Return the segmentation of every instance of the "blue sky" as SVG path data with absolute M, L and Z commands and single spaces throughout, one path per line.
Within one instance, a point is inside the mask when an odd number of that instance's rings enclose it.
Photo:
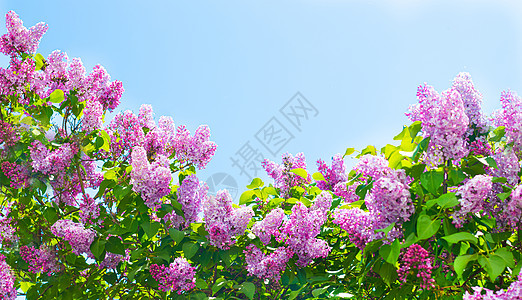
M 266 158 L 280 160 L 280 154 L 287 151 L 291 153 L 304 152 L 310 169 L 315 170 L 315 160 L 319 158 L 330 160 L 331 156 L 350 147 L 361 149 L 370 144 L 384 146 L 408 122 L 404 114 L 409 105 L 416 102 L 416 87 L 425 81 L 440 91 L 449 88 L 455 75 L 462 71 L 470 72 L 478 90 L 484 95 L 484 110 L 488 113 L 499 107 L 498 99 L 502 90 L 511 89 L 522 93 L 522 72 L 521 47 L 522 37 L 522 6 L 515 1 L 346 1 L 324 0 L 290 1 L 22 1 L 0 1 L 0 11 L 4 14 L 11 9 L 20 15 L 26 27 L 42 21 L 50 26 L 41 43 L 39 52 L 46 56 L 56 48 L 67 52 L 70 58 L 80 57 L 89 70 L 96 64 L 102 64 L 114 79 L 122 80 L 126 90 L 119 110 L 129 109 L 137 111 L 141 103 L 152 104 L 158 118 L 162 115 L 172 115 L 177 125 L 185 124 L 192 131 L 200 124 L 209 124 L 212 138 L 219 145 L 214 159 L 200 175 L 203 180 L 216 173 L 225 172 L 237 181 L 242 191 L 250 179 L 232 164 L 231 158 L 238 159 L 237 152 L 247 143 Z M 299 91 L 315 109 L 296 127 L 279 111 Z M 265 148 L 266 141 L 256 140 L 256 133 L 270 124 L 281 125 L 292 138 L 282 147 Z M 353 165 L 353 159 L 346 158 L 347 165 Z M 7 59 L 1 58 L 0 63 L 5 67 Z M 280 123 L 268 123 L 273 118 Z

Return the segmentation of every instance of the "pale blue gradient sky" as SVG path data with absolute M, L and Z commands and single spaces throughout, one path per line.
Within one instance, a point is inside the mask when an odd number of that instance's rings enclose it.
M 368 144 L 383 146 L 408 122 L 403 113 L 416 101 L 416 87 L 426 81 L 440 91 L 450 87 L 451 81 L 459 71 L 470 72 L 479 91 L 483 93 L 485 112 L 499 107 L 498 99 L 502 90 L 509 88 L 522 93 L 522 62 L 521 58 L 522 26 L 522 6 L 514 1 L 267 1 L 0 1 L 0 10 L 4 15 L 9 9 L 18 12 L 27 27 L 44 20 L 50 27 L 38 50 L 46 57 L 54 49 L 64 50 L 71 57 L 80 57 L 89 70 L 96 64 L 102 64 L 114 78 L 123 81 L 126 90 L 119 110 L 130 109 L 137 111 L 141 103 L 152 103 L 157 118 L 162 115 L 172 115 L 177 125 L 186 124 L 192 132 L 199 124 L 209 124 L 213 138 L 219 146 L 214 159 L 200 175 L 204 179 L 215 172 L 227 172 L 237 179 L 242 187 L 248 182 L 231 164 L 230 158 L 246 141 L 263 150 L 253 136 L 273 115 L 284 120 L 278 110 L 299 90 L 319 111 L 318 115 L 304 123 L 300 132 L 285 123 L 296 137 L 283 149 L 292 153 L 304 152 L 310 167 L 315 171 L 315 159 L 327 159 L 349 146 L 361 149 Z M 4 67 L 8 59 L 2 58 L 0 62 Z M 265 151 L 267 158 L 277 159 Z

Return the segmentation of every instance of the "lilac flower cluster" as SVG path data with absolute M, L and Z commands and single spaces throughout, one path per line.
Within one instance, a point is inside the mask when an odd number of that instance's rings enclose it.
M 24 95 L 26 86 L 34 82 L 34 76 L 35 64 L 33 60 L 26 59 L 25 61 L 15 57 L 12 57 L 10 63 L 10 67 L 6 69 L 0 67 L 0 93 L 3 95 Z M 29 105 L 30 97 L 19 97 L 17 101 L 23 105 Z
M 493 116 L 493 121 L 495 126 L 505 126 L 505 136 L 507 139 L 507 143 L 514 143 L 515 150 L 518 151 L 522 149 L 522 100 L 514 91 L 502 91 L 500 101 L 503 108 L 496 111 Z
M 235 243 L 232 238 L 239 235 L 242 235 L 245 231 L 249 222 L 254 214 L 253 210 L 249 207 L 242 206 L 237 208 L 233 208 L 232 203 L 232 198 L 227 190 L 219 190 L 215 196 L 208 196 L 203 205 L 203 209 L 205 222 L 205 229 L 209 234 L 208 238 L 211 244 L 221 249 L 227 249 Z
M 522 219 L 522 185 L 518 185 L 512 192 L 510 198 L 506 199 L 506 202 L 503 207 L 503 211 L 499 218 L 499 222 L 508 226 L 512 228 L 517 228 L 520 223 Z
M 471 214 L 479 213 L 485 206 L 487 197 L 488 197 L 492 189 L 492 177 L 485 175 L 477 175 L 458 188 L 456 195 L 460 196 L 459 202 L 460 204 L 459 210 L 456 210 L 453 216 L 453 223 L 458 227 L 462 227 L 462 225 L 465 221 L 465 217 Z
M 498 148 L 493 156 L 497 165 L 497 168 L 489 168 L 488 173 L 493 176 L 498 177 L 505 177 L 508 183 L 512 185 L 516 185 L 520 180 L 518 174 L 520 170 L 520 164 L 517 156 L 515 152 L 512 148 L 505 148 L 507 149 Z
M 11 245 L 19 239 L 17 235 L 16 234 L 16 230 L 14 226 L 12 224 L 12 218 L 8 217 L 3 217 L 1 218 L 0 219 L 0 244 L 5 245 Z
M 318 181 L 316 186 L 323 190 L 327 190 L 334 191 L 334 189 L 338 184 L 342 184 L 346 185 L 346 182 L 348 178 L 346 174 L 346 169 L 344 164 L 343 157 L 339 154 L 335 154 L 332 159 L 332 163 L 331 167 L 327 166 L 325 162 L 320 159 L 317 162 L 318 167 L 318 171 L 322 174 L 326 181 Z
M 20 139 L 13 127 L 12 124 L 5 122 L 0 120 L 0 146 L 3 146 L 3 148 L 9 148 L 15 145 L 16 142 Z
M 153 278 L 158 282 L 160 290 L 165 292 L 170 291 L 177 291 L 178 295 L 185 291 L 189 291 L 195 287 L 195 268 L 190 265 L 186 259 L 178 257 L 167 268 L 163 265 L 152 264 L 150 267 L 150 272 Z
M 26 169 L 19 165 L 15 163 L 11 163 L 7 161 L 3 161 L 1 165 L 1 170 L 5 176 L 9 178 L 10 182 L 10 187 L 16 189 L 21 188 L 27 186 L 29 177 Z
M 282 154 L 282 164 L 280 165 L 267 159 L 262 162 L 262 166 L 270 177 L 275 180 L 274 186 L 280 189 L 281 198 L 290 198 L 290 189 L 295 186 L 303 186 L 306 184 L 311 182 L 311 176 L 308 174 L 307 180 L 289 171 L 298 168 L 306 169 L 306 161 L 303 153 L 297 153 L 295 157 L 288 153 Z
M 429 257 L 429 252 L 423 248 L 419 245 L 413 243 L 406 251 L 402 256 L 400 267 L 398 271 L 398 276 L 400 281 L 406 282 L 408 276 L 411 272 L 416 270 L 416 277 L 422 280 L 419 286 L 423 289 L 429 289 L 434 286 L 435 280 L 431 277 L 431 273 L 433 268 L 433 258 Z
M 512 283 L 506 291 L 502 290 L 495 292 L 486 288 L 480 287 L 472 287 L 475 293 L 471 294 L 466 291 L 463 297 L 463 300 L 481 300 L 485 299 L 490 300 L 507 300 L 522 299 L 522 272 L 518 276 L 518 280 Z M 482 294 L 484 290 L 485 294 Z
M 16 279 L 13 271 L 6 261 L 4 256 L 0 254 L 0 299 L 5 300 L 12 300 L 16 299 L 17 295 L 17 291 L 14 285 Z
M 247 263 L 246 268 L 249 274 L 264 279 L 279 280 L 281 272 L 285 271 L 286 263 L 295 253 L 298 257 L 297 266 L 304 267 L 308 265 L 316 258 L 323 257 L 327 257 L 331 249 L 327 242 L 316 238 L 320 231 L 322 225 L 326 222 L 328 213 L 332 202 L 332 195 L 324 190 L 317 198 L 309 209 L 304 204 L 300 202 L 293 206 L 291 215 L 286 220 L 284 212 L 280 207 L 273 210 L 261 221 L 254 224 L 252 231 L 256 236 L 258 236 L 264 245 L 268 245 L 273 235 L 278 242 L 284 242 L 285 246 L 278 247 L 272 253 L 268 254 L 263 253 L 260 249 L 253 245 L 248 246 L 246 251 L 244 251 Z
M 103 113 L 104 113 L 102 104 L 98 100 L 94 99 L 87 99 L 85 108 L 83 111 L 82 129 L 87 133 L 91 132 L 102 127 L 103 123 Z
M 177 130 L 177 134 L 174 140 L 177 158 L 181 163 L 189 162 L 195 165 L 200 169 L 203 169 L 211 159 L 215 153 L 217 147 L 215 143 L 210 140 L 210 131 L 209 127 L 205 125 L 201 125 L 195 130 L 194 136 L 190 137 L 190 132 L 183 126 L 179 126 Z
M 32 161 L 33 172 L 40 172 L 46 175 L 54 175 L 60 173 L 70 165 L 74 156 L 78 151 L 77 147 L 73 144 L 67 143 L 62 144 L 59 148 L 51 151 L 39 141 L 35 140 L 29 148 Z
M 34 273 L 47 273 L 48 277 L 53 273 L 57 273 L 60 269 L 57 263 L 57 258 L 55 254 L 50 248 L 43 244 L 38 250 L 32 246 L 31 247 L 25 246 L 20 247 L 20 254 L 22 258 L 25 262 L 29 264 L 29 272 Z
M 130 251 L 131 250 L 127 249 L 125 250 L 126 254 L 125 256 L 118 254 L 107 252 L 103 261 L 98 265 L 99 269 L 116 269 L 120 262 L 124 261 L 128 261 L 130 258 Z
M 90 246 L 94 240 L 96 236 L 96 232 L 92 229 L 86 229 L 83 224 L 75 223 L 71 220 L 65 220 L 61 219 L 63 220 L 59 220 L 51 226 L 51 231 L 55 236 L 60 237 L 68 241 L 72 248 L 72 252 L 78 255 L 85 253 L 90 257 L 92 257 L 92 254 L 90 250 Z
M 0 51 L 9 56 L 14 56 L 21 53 L 35 53 L 41 38 L 48 28 L 47 24 L 39 23 L 29 29 L 23 26 L 23 22 L 15 12 L 9 11 L 6 15 L 6 21 L 7 33 L 0 38 Z
M 286 268 L 286 264 L 293 255 L 294 253 L 285 247 L 280 247 L 270 254 L 266 254 L 254 245 L 248 245 L 244 251 L 245 256 L 246 268 L 249 275 L 258 277 L 258 278 L 271 280 L 275 281 L 279 281 L 281 274 Z
M 444 91 L 440 95 L 430 86 L 425 84 L 418 87 L 417 96 L 419 103 L 410 107 L 410 112 L 406 114 L 411 121 L 422 121 L 422 129 L 426 137 L 430 137 L 430 142 L 428 148 L 426 161 L 434 165 L 439 165 L 450 159 L 458 160 L 468 154 L 465 136 L 468 129 L 469 119 L 465 112 L 464 104 L 460 93 L 454 88 Z
M 158 155 L 152 164 L 149 163 L 145 149 L 142 147 L 135 147 L 132 152 L 132 162 L 131 180 L 130 182 L 133 186 L 133 191 L 140 193 L 146 204 L 149 208 L 157 209 L 161 204 L 161 198 L 171 193 L 169 184 L 172 179 L 169 166 L 168 158 L 162 155 Z
M 198 215 L 201 211 L 201 204 L 207 197 L 208 187 L 205 182 L 200 182 L 196 176 L 193 174 L 185 177 L 177 191 L 177 200 L 182 206 L 184 217 L 178 215 L 173 211 L 167 214 L 163 219 L 171 224 L 167 224 L 170 228 L 183 229 L 187 228 L 192 223 L 198 221 Z
M 348 232 L 350 241 L 354 243 L 359 249 L 364 249 L 365 245 L 372 240 L 384 237 L 383 233 L 375 233 L 374 230 L 386 228 L 391 224 L 395 223 L 394 228 L 388 233 L 387 237 L 389 241 L 401 236 L 401 231 L 398 229 L 399 225 L 408 220 L 414 211 L 414 208 L 409 190 L 409 184 L 411 179 L 406 176 L 403 170 L 394 170 L 388 166 L 388 162 L 383 156 L 363 155 L 354 168 L 356 172 L 363 175 L 363 178 L 370 177 L 373 181 L 373 187 L 366 196 L 365 202 L 369 211 L 365 212 L 359 208 L 345 209 L 339 209 L 334 212 L 334 223 L 338 225 Z
M 182 163 L 191 163 L 201 169 L 205 167 L 214 155 L 217 147 L 215 143 L 209 140 L 210 136 L 210 131 L 207 125 L 198 126 L 194 135 L 190 137 L 190 133 L 185 126 L 179 126 L 175 131 L 175 125 L 171 117 L 162 116 L 159 121 L 156 127 L 153 117 L 152 107 L 149 105 L 141 105 L 138 116 L 134 115 L 131 111 L 127 111 L 122 114 L 118 114 L 111 122 L 107 130 L 111 138 L 111 153 L 116 156 L 124 155 L 129 152 L 135 147 L 140 146 L 146 150 L 149 157 L 154 157 L 157 155 L 163 155 L 169 157 L 174 153 L 177 159 Z M 143 128 L 147 128 L 147 133 L 143 132 Z
M 79 210 L 80 208 L 79 213 L 80 221 L 84 224 L 100 224 L 102 220 L 98 220 L 100 213 L 100 209 L 98 205 L 95 201 L 90 195 L 86 194 L 84 194 L 82 203 L 80 205 Z
M 482 98 L 482 94 L 475 89 L 473 82 L 469 73 L 465 72 L 461 72 L 454 78 L 453 83 L 453 87 L 461 96 L 464 106 L 465 112 L 469 120 L 469 127 L 466 134 L 468 137 L 472 135 L 476 129 L 477 134 L 482 134 L 486 133 L 488 129 L 486 121 L 481 111 Z

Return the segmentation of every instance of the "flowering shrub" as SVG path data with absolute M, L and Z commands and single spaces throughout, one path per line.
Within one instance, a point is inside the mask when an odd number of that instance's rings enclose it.
M 467 73 L 458 74 L 449 90 L 439 93 L 425 83 L 417 91 L 418 104 L 412 106 L 407 114 L 413 123 L 404 127 L 391 143 L 379 150 L 370 145 L 355 155 L 359 159 L 353 170 L 347 170 L 343 158 L 355 154 L 353 147 L 333 156 L 331 165 L 319 158 L 316 172 L 309 170 L 304 154 L 284 154 L 281 163 L 264 159 L 262 165 L 274 182 L 266 185 L 256 177 L 242 194 L 237 206 L 226 189 L 208 196 L 208 187 L 196 176 L 196 170 L 206 168 L 218 147 L 210 138 L 210 129 L 202 124 L 192 135 L 184 125 L 175 126 L 173 118 L 161 116 L 156 123 L 151 105 L 142 105 L 138 113 L 123 111 L 105 123 L 106 112 L 116 110 L 124 91 L 121 81 L 112 81 L 104 68 L 96 65 L 88 74 L 80 60 L 57 50 L 45 57 L 36 50 L 47 27 L 43 22 L 27 29 L 13 11 L 7 14 L 7 33 L 0 38 L 0 51 L 10 57 L 9 67 L 0 70 L 0 299 L 13 299 L 22 294 L 28 299 L 457 299 L 517 299 L 521 298 L 522 194 L 520 160 L 522 156 L 522 101 L 512 90 L 501 93 L 501 109 L 488 118 L 480 110 L 482 97 Z

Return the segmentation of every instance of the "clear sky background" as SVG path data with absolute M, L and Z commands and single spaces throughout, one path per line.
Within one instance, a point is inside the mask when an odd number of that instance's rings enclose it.
M 337 1 L 333 0 L 273 1 L 42 1 L 0 1 L 0 12 L 15 11 L 29 28 L 41 20 L 50 26 L 42 40 L 39 52 L 46 56 L 56 48 L 67 52 L 70 58 L 80 57 L 89 71 L 96 64 L 104 65 L 113 79 L 121 80 L 126 90 L 118 111 L 129 109 L 137 111 L 142 103 L 152 104 L 157 118 L 162 115 L 172 115 L 177 125 L 185 124 L 193 132 L 201 123 L 210 125 L 213 140 L 219 145 L 216 155 L 205 171 L 198 173 L 203 180 L 216 173 L 225 172 L 235 179 L 242 191 L 250 179 L 231 163 L 246 142 L 266 158 L 279 161 L 282 152 L 304 152 L 310 169 L 316 171 L 315 162 L 319 157 L 328 160 L 336 153 L 343 153 L 347 147 L 363 148 L 369 144 L 383 147 L 408 121 L 404 115 L 409 105 L 416 102 L 416 87 L 425 81 L 440 91 L 450 88 L 452 79 L 461 71 L 470 72 L 478 90 L 484 95 L 484 110 L 489 113 L 498 108 L 501 90 L 511 89 L 522 93 L 522 6 L 515 1 Z M 294 137 L 282 148 L 272 155 L 255 136 L 273 116 Z M 279 111 L 299 91 L 316 110 L 296 128 Z M 0 63 L 6 67 L 8 59 L 2 56 Z M 346 158 L 347 165 L 353 165 L 353 159 Z M 0 34 L 6 33 L 3 25 Z

